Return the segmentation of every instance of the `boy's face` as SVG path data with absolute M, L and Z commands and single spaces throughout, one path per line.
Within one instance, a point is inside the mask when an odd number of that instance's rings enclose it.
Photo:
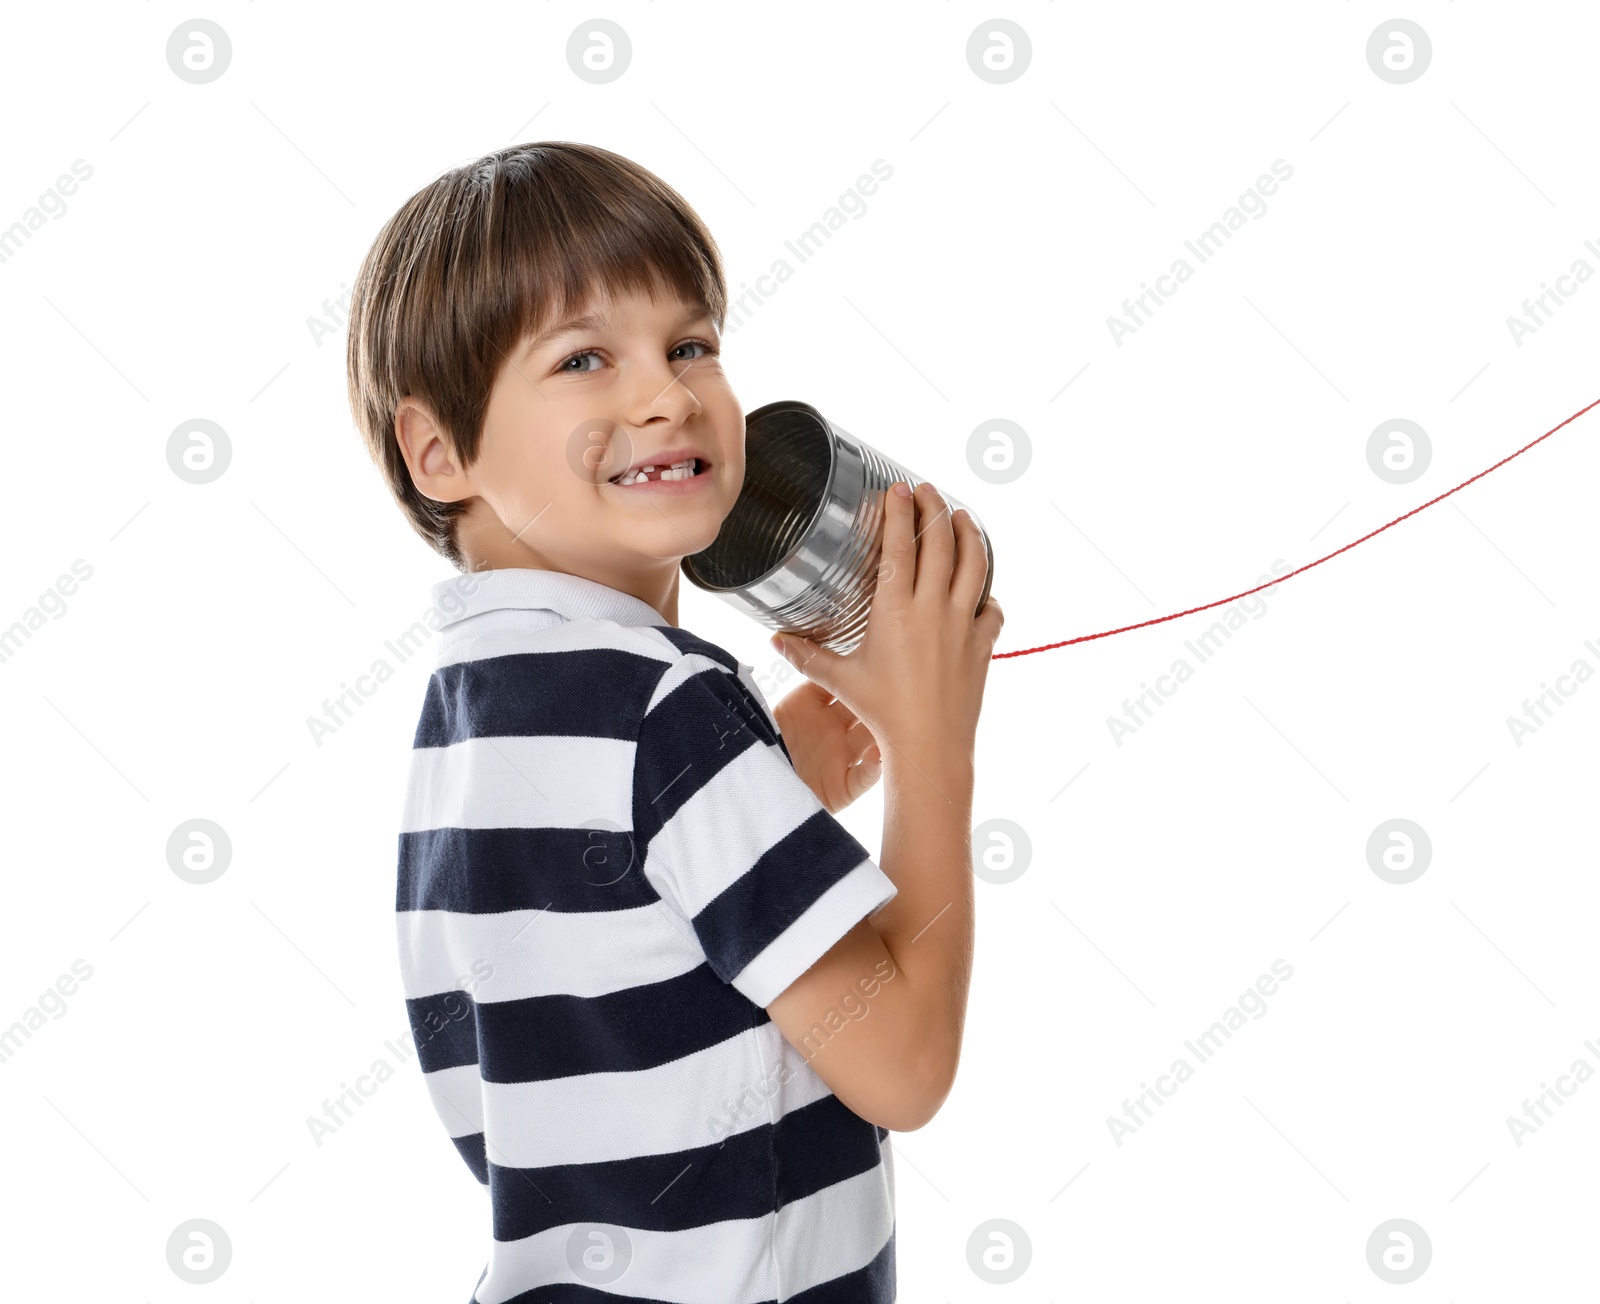
M 551 569 L 577 574 L 643 597 L 661 610 L 668 597 L 675 608 L 677 566 L 681 558 L 710 546 L 738 497 L 744 474 L 744 415 L 720 364 L 716 327 L 704 309 L 670 295 L 657 299 L 635 293 L 624 296 L 597 296 L 549 329 L 514 346 L 502 367 L 488 401 L 478 460 L 462 471 L 441 444 L 432 460 L 450 472 L 430 479 L 428 437 L 405 418 L 397 422 L 418 489 L 446 500 L 474 499 L 457 525 L 463 550 L 473 565 Z M 617 477 L 646 464 L 656 466 L 648 481 L 622 485 Z M 679 470 L 662 471 L 685 456 L 695 458 L 692 477 Z

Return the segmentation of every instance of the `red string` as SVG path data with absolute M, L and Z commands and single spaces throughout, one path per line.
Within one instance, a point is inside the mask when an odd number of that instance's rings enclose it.
M 1273 580 L 1227 598 L 1169 615 L 1093 634 L 1015 651 L 993 654 L 992 659 L 1014 657 L 1093 640 L 1172 620 L 1232 602 L 1283 582 L 1350 549 L 1438 502 L 1502 466 L 1600 404 L 1597 399 L 1515 452 L 1444 493 L 1329 554 Z

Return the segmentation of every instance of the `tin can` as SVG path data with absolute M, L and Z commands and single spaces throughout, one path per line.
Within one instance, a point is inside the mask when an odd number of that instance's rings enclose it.
M 805 402 L 786 400 L 764 405 L 746 417 L 745 474 L 740 495 L 711 547 L 682 559 L 681 571 L 693 585 L 717 595 L 773 631 L 799 634 L 838 654 L 847 655 L 861 643 L 877 581 L 884 519 L 883 494 L 901 478 L 915 487 L 923 479 L 835 424 Z M 986 553 L 986 575 L 974 617 L 987 603 L 995 563 L 989 534 L 974 513 Z M 965 504 L 940 491 L 952 513 Z

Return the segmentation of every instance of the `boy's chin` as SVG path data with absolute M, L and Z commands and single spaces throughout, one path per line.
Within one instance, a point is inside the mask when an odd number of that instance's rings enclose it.
M 720 532 L 722 522 L 719 520 L 712 523 L 692 528 L 687 524 L 679 523 L 681 532 L 677 530 L 672 531 L 675 542 L 671 545 L 674 552 L 684 556 L 696 554 L 710 547 L 716 540 Z
M 670 557 L 680 558 L 697 553 L 711 546 L 719 535 L 722 523 L 721 518 L 705 518 L 697 515 L 690 517 L 676 517 L 670 520 L 659 520 L 656 524 L 628 532 L 626 536 L 639 554 L 661 558 Z

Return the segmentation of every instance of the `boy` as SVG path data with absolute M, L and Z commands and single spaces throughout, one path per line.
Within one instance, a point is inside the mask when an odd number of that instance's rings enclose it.
M 810 678 L 769 712 L 745 663 L 677 626 L 679 562 L 713 542 L 743 485 L 743 413 L 717 358 L 727 296 L 717 248 L 678 194 L 637 164 L 595 147 L 547 142 L 508 148 L 443 176 L 406 202 L 378 236 L 355 283 L 348 352 L 352 407 L 367 444 L 413 527 L 472 581 L 443 628 L 414 743 L 400 839 L 397 902 L 401 972 L 421 1067 L 443 1125 L 490 1196 L 494 1240 L 474 1301 L 891 1302 L 895 1296 L 893 1177 L 888 1131 L 922 1127 L 949 1093 L 959 1056 L 973 945 L 970 827 L 975 726 L 1001 615 L 994 599 L 973 619 L 986 565 L 977 528 L 925 485 L 888 492 L 880 578 L 864 645 L 847 659 L 792 637 L 784 651 Z M 832 816 L 878 777 L 887 780 L 882 867 Z

